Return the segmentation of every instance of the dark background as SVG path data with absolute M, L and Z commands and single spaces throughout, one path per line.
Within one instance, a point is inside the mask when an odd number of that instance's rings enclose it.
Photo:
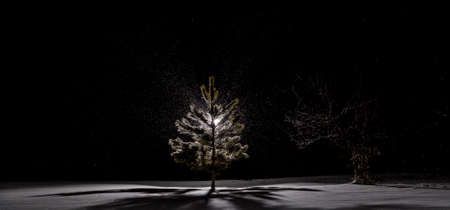
M 219 178 L 258 178 L 351 173 L 348 156 L 338 148 L 325 142 L 321 142 L 299 152 L 283 132 L 283 115 L 293 107 L 294 101 L 289 91 L 296 75 L 308 76 L 317 75 L 335 83 L 338 95 L 343 97 L 359 86 L 365 94 L 377 96 L 380 100 L 381 116 L 389 137 L 382 156 L 376 159 L 372 167 L 375 173 L 415 172 L 420 173 L 448 174 L 450 149 L 448 130 L 448 117 L 441 119 L 435 113 L 448 103 L 448 71 L 449 67 L 447 11 L 439 5 L 366 6 L 344 5 L 329 5 L 329 7 L 294 6 L 263 9 L 203 10 L 172 9 L 162 14 L 153 13 L 138 20 L 111 19 L 107 16 L 88 14 L 60 14 L 42 20 L 30 18 L 27 23 L 15 26 L 18 35 L 11 40 L 18 52 L 14 59 L 16 73 L 22 81 L 8 87 L 19 90 L 20 94 L 13 94 L 10 124 L 15 125 L 2 140 L 2 180 L 97 180 L 120 179 L 208 179 L 205 174 L 192 172 L 174 163 L 169 154 L 168 139 L 176 137 L 174 122 L 186 113 L 189 103 L 199 103 L 200 97 L 199 85 L 207 82 L 208 75 L 215 75 L 217 86 L 225 98 L 239 97 L 247 126 L 242 138 L 249 144 L 250 159 L 236 162 Z

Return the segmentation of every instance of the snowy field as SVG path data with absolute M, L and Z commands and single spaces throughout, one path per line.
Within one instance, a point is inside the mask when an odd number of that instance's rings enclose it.
M 208 192 L 208 182 L 204 181 L 174 182 L 161 181 L 137 182 L 83 183 L 4 183 L 0 184 L 0 210 L 19 209 L 53 209 L 57 210 L 70 209 L 384 209 L 450 209 L 450 189 L 447 183 L 408 183 L 384 183 L 377 185 L 354 185 L 338 179 L 332 182 L 328 179 L 312 178 L 284 178 L 247 181 L 229 180 L 217 181 L 218 192 L 206 199 L 204 195 Z

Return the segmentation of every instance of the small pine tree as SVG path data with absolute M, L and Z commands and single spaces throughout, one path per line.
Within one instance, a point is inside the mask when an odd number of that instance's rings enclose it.
M 200 109 L 193 104 L 190 105 L 190 110 L 185 117 L 175 122 L 176 127 L 181 137 L 168 140 L 172 150 L 171 154 L 176 163 L 184 163 L 193 170 L 203 170 L 211 173 L 211 192 L 215 191 L 215 183 L 216 175 L 222 170 L 226 169 L 233 160 L 244 158 L 248 158 L 247 150 L 248 146 L 240 143 L 241 134 L 245 126 L 239 122 L 240 118 L 237 105 L 239 101 L 237 98 L 224 106 L 217 103 L 218 93 L 219 93 L 214 84 L 214 78 L 212 75 L 209 79 L 209 86 L 208 90 L 204 84 L 201 87 L 202 98 L 206 105 L 207 110 Z

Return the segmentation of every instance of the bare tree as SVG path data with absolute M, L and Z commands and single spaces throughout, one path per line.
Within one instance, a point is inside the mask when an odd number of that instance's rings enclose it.
M 384 138 L 384 133 L 379 124 L 379 119 L 377 111 L 377 99 L 372 97 L 364 97 L 359 94 L 354 94 L 345 102 L 338 103 L 337 98 L 333 93 L 327 82 L 323 79 L 319 77 L 313 77 L 305 80 L 298 76 L 298 80 L 302 85 L 300 89 L 298 84 L 292 86 L 291 90 L 297 102 L 296 106 L 292 111 L 285 115 L 285 120 L 290 126 L 288 133 L 290 140 L 296 144 L 299 149 L 303 149 L 320 140 L 329 141 L 343 148 L 350 154 L 354 173 L 353 177 L 354 183 L 360 183 L 367 184 L 372 182 L 369 176 L 369 162 L 372 157 L 380 154 L 377 144 L 380 140 Z
M 303 149 L 317 141 L 324 139 L 333 140 L 338 137 L 339 128 L 337 126 L 336 120 L 338 115 L 335 111 L 335 100 L 332 98 L 328 89 L 328 85 L 318 78 L 311 78 L 306 81 L 299 77 L 297 79 L 305 84 L 302 89 L 298 90 L 298 87 L 294 85 L 290 88 L 297 102 L 296 106 L 293 111 L 285 115 L 285 121 L 292 125 L 291 130 L 287 132 L 292 142 L 296 144 L 299 149 Z

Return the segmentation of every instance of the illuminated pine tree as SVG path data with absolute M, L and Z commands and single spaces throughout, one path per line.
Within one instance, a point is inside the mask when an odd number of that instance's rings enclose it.
M 208 90 L 205 85 L 200 86 L 203 101 L 206 103 L 206 110 L 191 104 L 190 109 L 186 116 L 175 122 L 178 131 L 180 136 L 174 139 L 168 140 L 172 150 L 171 154 L 176 163 L 183 163 L 195 170 L 203 170 L 211 173 L 211 192 L 215 191 L 215 183 L 216 175 L 221 171 L 227 168 L 232 161 L 248 157 L 247 150 L 249 145 L 244 145 L 240 143 L 241 134 L 245 126 L 240 123 L 240 117 L 237 106 L 239 102 L 237 98 L 224 106 L 217 103 L 217 98 L 219 93 L 214 84 L 214 78 L 212 75 L 209 79 L 209 85 Z

